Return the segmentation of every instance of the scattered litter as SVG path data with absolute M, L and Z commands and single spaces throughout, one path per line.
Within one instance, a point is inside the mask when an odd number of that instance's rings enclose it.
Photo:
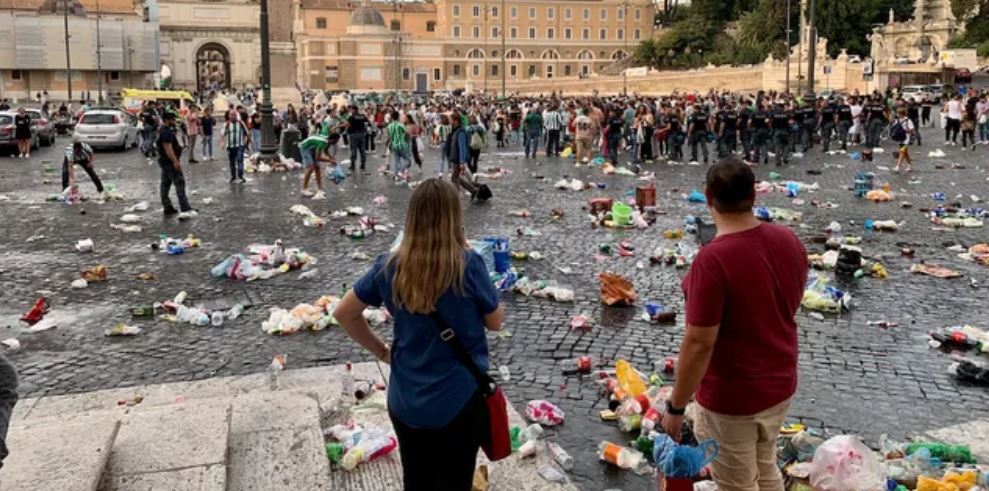
M 236 280 L 254 281 L 260 279 L 267 279 L 287 272 L 316 264 L 316 259 L 298 248 L 285 248 L 279 239 L 273 245 L 251 244 L 246 249 L 246 254 L 234 254 L 212 268 L 211 273 L 214 277 L 226 277 Z
M 26 240 L 27 243 L 31 243 L 42 240 L 46 238 L 46 236 L 42 234 L 43 235 L 36 235 L 32 236 L 27 239 Z
M 75 246 L 76 250 L 83 253 L 88 252 L 94 252 L 94 243 L 92 239 L 88 239 L 83 239 L 78 241 Z
M 82 279 L 90 283 L 107 281 L 108 271 L 106 265 L 100 264 L 90 268 L 81 272 L 80 274 Z
M 617 274 L 606 272 L 602 272 L 599 276 L 602 303 L 610 306 L 621 305 L 632 305 L 638 297 L 632 284 L 629 280 Z
M 940 158 L 947 157 L 945 153 L 941 148 L 930 151 L 927 156 L 930 158 Z
M 73 280 L 70 284 L 70 287 L 74 289 L 83 289 L 88 287 L 88 283 L 87 280 L 83 279 L 75 279 L 77 280 Z
M 31 327 L 41 321 L 44 317 L 52 308 L 45 297 L 39 297 L 30 310 L 21 316 L 20 320 L 26 323 Z
M 544 400 L 533 400 L 528 402 L 524 411 L 526 418 L 533 422 L 546 426 L 555 426 L 563 423 L 565 418 L 564 411 L 551 402 Z
M 12 352 L 21 349 L 21 344 L 18 339 L 14 338 L 9 338 L 2 341 L 0 341 L 0 345 L 4 346 L 7 350 Z
M 105 336 L 109 337 L 126 336 L 134 336 L 139 334 L 143 331 L 138 327 L 132 326 L 120 323 L 113 327 L 104 331 Z
M 913 273 L 922 274 L 939 278 L 954 278 L 961 277 L 962 274 L 954 270 L 932 264 L 913 264 L 909 270 Z
M 143 227 L 139 225 L 133 224 L 110 224 L 110 229 L 116 230 L 127 233 L 138 233 L 143 231 Z

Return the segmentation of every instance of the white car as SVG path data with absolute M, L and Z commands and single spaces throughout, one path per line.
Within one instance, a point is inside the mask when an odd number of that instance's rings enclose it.
M 925 100 L 934 100 L 934 94 L 928 90 L 928 87 L 923 85 L 907 85 L 902 88 L 901 93 L 904 99 L 912 99 L 916 102 L 919 103 Z
M 74 137 L 94 148 L 113 148 L 121 150 L 137 146 L 138 142 L 138 132 L 136 124 L 137 119 L 132 115 L 124 111 L 112 109 L 96 109 L 85 112 L 76 125 L 73 133 Z

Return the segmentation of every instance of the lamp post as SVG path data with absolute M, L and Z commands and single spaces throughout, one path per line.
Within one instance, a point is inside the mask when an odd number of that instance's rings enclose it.
M 790 67 L 791 51 L 790 47 L 791 29 L 791 0 L 786 0 L 786 14 L 785 12 L 786 19 L 785 33 L 786 39 L 786 59 L 785 82 L 785 92 L 790 93 Z
M 483 47 L 484 45 L 483 68 L 483 92 L 486 96 L 488 87 L 487 85 L 488 65 L 487 60 L 489 55 L 488 46 L 488 14 L 489 8 L 486 3 L 483 8 L 484 8 L 483 26 L 482 28 L 483 32 Z
M 66 72 L 67 94 L 67 99 L 71 102 L 72 94 L 70 48 L 70 38 L 68 26 L 68 22 L 69 0 L 64 0 L 63 16 L 64 26 L 64 35 L 66 58 Z
M 627 75 L 628 63 L 627 58 L 629 57 L 628 50 L 628 0 L 625 0 L 623 6 L 623 18 L 624 26 L 623 31 L 624 51 L 623 53 L 622 62 L 625 66 L 622 71 L 623 77 L 623 96 L 627 97 L 628 87 Z
M 273 111 L 271 101 L 271 81 L 270 50 L 268 16 L 268 0 L 260 0 L 260 21 L 262 80 L 262 93 L 263 101 L 260 108 L 261 118 L 261 132 L 260 161 L 271 162 L 278 160 L 273 123 Z
M 807 92 L 804 99 L 811 100 L 816 99 L 815 90 L 815 64 L 816 58 L 817 38 L 815 18 L 815 0 L 810 0 L 809 4 L 808 25 L 808 73 Z
M 507 12 L 505 10 L 505 0 L 501 0 L 500 14 L 501 20 L 501 29 L 499 33 L 501 38 L 501 87 L 502 99 L 506 99 L 506 45 L 505 24 L 505 20 L 507 16 Z
M 97 61 L 98 83 L 98 105 L 102 106 L 103 102 L 103 77 L 101 57 L 102 46 L 101 39 L 101 27 L 100 23 L 101 17 L 101 13 L 99 0 L 97 0 L 96 5 L 97 12 L 96 19 L 96 33 L 97 45 L 96 49 Z

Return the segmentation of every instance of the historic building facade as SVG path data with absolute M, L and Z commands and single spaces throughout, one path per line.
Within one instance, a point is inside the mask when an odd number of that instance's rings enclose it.
M 162 40 L 162 62 L 172 73 L 172 87 L 196 91 L 208 87 L 228 88 L 259 87 L 261 78 L 260 7 L 258 0 L 157 0 Z M 292 0 L 270 0 L 269 4 L 269 33 L 273 87 L 295 89 L 295 45 L 292 40 Z
M 872 45 L 872 59 L 882 62 L 891 61 L 917 63 L 937 62 L 938 53 L 946 49 L 950 40 L 958 31 L 960 27 L 952 12 L 950 0 L 915 0 L 913 19 L 905 22 L 895 22 L 891 10 L 889 23 L 876 29 L 870 37 Z
M 90 99 L 97 100 L 100 86 L 106 96 L 125 87 L 146 87 L 159 67 L 158 24 L 145 15 L 144 2 L 133 0 L 0 0 L 0 98 L 33 99 L 39 92 L 47 91 L 51 99 L 66 100 L 71 85 L 73 99 L 80 99 L 88 93 Z M 66 51 L 66 20 L 68 24 L 69 46 Z
M 653 35 L 654 5 L 646 0 L 528 0 L 507 2 L 500 0 L 441 0 L 423 3 L 357 3 L 344 0 L 293 0 L 295 11 L 295 39 L 299 81 L 308 88 L 370 90 L 394 89 L 419 91 L 460 88 L 498 90 L 503 78 L 508 82 L 541 79 L 588 77 L 629 54 L 640 41 Z

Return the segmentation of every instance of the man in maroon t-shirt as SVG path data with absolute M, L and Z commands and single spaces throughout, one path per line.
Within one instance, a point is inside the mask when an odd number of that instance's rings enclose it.
M 691 396 L 695 396 L 694 430 L 700 440 L 712 438 L 720 444 L 719 454 L 712 464 L 712 474 L 721 491 L 784 490 L 776 459 L 776 438 L 797 385 L 798 342 L 795 314 L 800 304 L 808 272 L 806 252 L 798 238 L 786 227 L 758 222 L 753 213 L 755 175 L 740 159 L 732 157 L 713 165 L 707 173 L 705 195 L 717 228 L 717 238 L 701 249 L 682 284 L 686 299 L 686 332 L 680 351 L 677 380 L 662 424 L 667 433 L 679 438 L 685 410 Z

